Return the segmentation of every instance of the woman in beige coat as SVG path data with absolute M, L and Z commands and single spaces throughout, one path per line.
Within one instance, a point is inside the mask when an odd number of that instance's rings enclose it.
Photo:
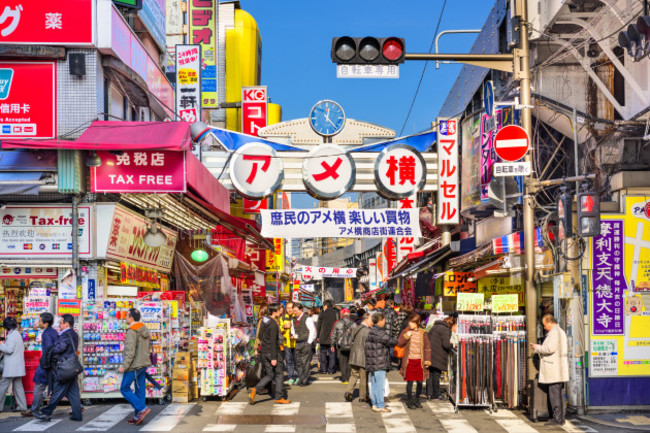
M 400 333 L 397 346 L 406 348 L 401 363 L 400 373 L 407 382 L 407 406 L 409 409 L 422 408 L 419 398 L 423 387 L 423 382 L 429 377 L 429 370 L 428 368 L 431 364 L 431 351 L 429 339 L 425 330 L 421 326 L 421 316 L 417 314 L 412 314 L 408 320 L 408 326 Z M 416 392 L 413 397 L 413 383 L 416 382 Z

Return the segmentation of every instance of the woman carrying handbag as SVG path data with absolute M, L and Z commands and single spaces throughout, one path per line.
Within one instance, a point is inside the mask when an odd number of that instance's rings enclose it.
M 24 358 L 24 346 L 22 338 L 17 328 L 17 322 L 15 318 L 11 317 L 6 317 L 3 322 L 3 326 L 8 332 L 6 339 L 0 346 L 0 351 L 3 355 L 3 363 L 2 378 L 0 381 L 0 397 L 4 403 L 5 396 L 10 385 L 12 386 L 17 408 L 21 412 L 27 412 L 27 404 L 22 379 L 26 374 Z M 0 412 L 2 412 L 4 404 L 0 404 Z
M 417 314 L 412 314 L 408 319 L 408 326 L 400 333 L 397 346 L 404 348 L 404 353 L 401 364 L 400 373 L 407 383 L 406 389 L 407 393 L 407 406 L 409 409 L 422 408 L 419 398 L 423 387 L 423 382 L 428 378 L 429 374 L 428 366 L 430 365 L 431 351 L 428 337 L 426 331 L 421 328 L 421 316 Z M 413 384 L 416 383 L 416 391 L 413 396 Z

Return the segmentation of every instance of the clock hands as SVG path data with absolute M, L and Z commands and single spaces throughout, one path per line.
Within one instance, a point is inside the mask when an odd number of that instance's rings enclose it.
M 330 120 L 329 115 L 329 109 L 327 109 L 325 115 L 326 120 L 335 127 L 337 126 Z

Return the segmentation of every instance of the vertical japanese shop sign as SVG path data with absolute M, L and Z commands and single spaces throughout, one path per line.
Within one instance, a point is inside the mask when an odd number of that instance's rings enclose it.
M 56 67 L 54 62 L 0 62 L 0 139 L 7 138 L 51 138 L 56 136 Z
M 266 250 L 266 272 L 282 272 L 283 270 L 284 245 L 283 238 L 274 238 L 273 241 L 274 247 L 274 251 Z
M 201 109 L 202 105 L 201 86 L 201 45 L 176 45 L 175 49 L 176 55 L 176 60 L 175 67 L 176 75 L 175 110 L 183 121 L 193 123 L 201 120 Z
M 439 166 L 438 177 L 437 224 L 459 224 L 459 198 L 460 192 L 458 178 L 459 180 L 458 149 L 458 119 L 438 119 L 437 149 Z
M 202 66 L 201 82 L 202 98 L 202 106 L 205 108 L 217 108 L 217 39 L 218 17 L 218 0 L 189 0 L 188 20 L 189 26 L 189 39 L 191 44 L 201 44 Z
M 242 116 L 242 132 L 246 134 L 257 136 L 258 130 L 266 126 L 268 117 L 268 108 L 267 103 L 268 99 L 267 86 L 256 86 L 254 87 L 242 87 L 242 106 L 241 110 Z
M 622 335 L 624 331 L 624 305 L 623 294 L 626 289 L 626 283 L 624 269 L 624 220 L 602 220 L 601 225 L 601 235 L 592 238 L 592 285 L 593 289 L 592 312 L 593 335 Z
M 417 245 L 418 237 L 408 236 L 395 238 L 396 246 L 396 259 L 397 263 L 401 262 L 408 254 L 413 253 Z M 397 208 L 400 209 L 416 209 L 417 203 L 417 195 L 415 194 L 411 196 L 398 201 Z

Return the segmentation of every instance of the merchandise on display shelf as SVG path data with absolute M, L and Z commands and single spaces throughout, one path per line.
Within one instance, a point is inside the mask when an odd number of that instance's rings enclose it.
M 182 352 L 178 351 L 174 361 L 174 367 L 172 373 L 172 401 L 175 403 L 188 403 L 199 396 L 199 388 L 197 370 L 197 358 L 198 354 L 196 351 Z
M 200 371 L 200 388 L 202 396 L 226 396 L 230 390 L 229 385 L 228 375 L 230 359 L 230 319 L 218 319 L 216 325 L 212 328 L 201 328 L 198 340 L 198 368 Z
M 30 295 L 24 298 L 23 314 L 20 321 L 20 328 L 22 332 L 22 337 L 25 344 L 25 350 L 34 351 L 41 351 L 42 335 L 43 330 L 39 328 L 38 324 L 40 319 L 40 314 L 44 312 L 49 312 L 56 316 L 56 296 L 43 296 L 39 295 Z
M 525 316 L 493 316 L 495 340 L 494 361 L 496 368 L 496 374 L 494 386 L 495 399 L 504 403 L 509 408 L 514 408 L 519 406 L 521 402 L 521 395 L 525 388 L 526 374 L 526 347 Z
M 166 301 L 138 301 L 135 306 L 141 311 L 141 320 L 150 331 L 150 353 L 154 355 L 156 362 L 146 370 L 162 387 L 159 391 L 153 386 L 148 380 L 146 384 L 146 398 L 164 398 L 168 393 L 170 381 L 171 358 L 173 354 L 174 345 L 172 343 L 170 318 L 171 314 L 171 307 Z
M 244 327 L 235 327 L 231 328 L 231 358 L 232 356 L 231 371 L 233 385 L 241 383 L 244 379 L 252 358 L 254 350 L 253 343 L 255 339 L 254 328 L 246 326 Z
M 82 357 L 84 369 L 84 376 L 82 380 L 81 398 L 118 398 L 122 396 L 119 391 L 122 375 L 117 369 L 123 364 L 124 341 L 128 326 L 126 319 L 129 309 L 135 306 L 135 299 L 115 298 L 93 303 L 86 303 L 83 308 L 82 343 Z

